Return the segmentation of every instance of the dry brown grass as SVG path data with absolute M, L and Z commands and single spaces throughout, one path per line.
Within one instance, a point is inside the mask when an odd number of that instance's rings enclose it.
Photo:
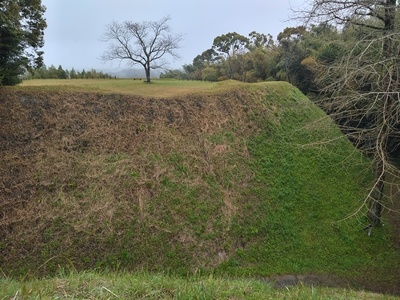
M 127 94 L 140 96 L 157 98 L 174 97 L 181 95 L 219 91 L 233 85 L 239 85 L 239 82 L 215 82 L 213 83 L 201 81 L 183 81 L 162 79 L 164 80 L 154 79 L 150 84 L 140 80 L 126 79 L 76 79 L 65 80 L 55 79 L 47 79 L 43 80 L 29 80 L 22 82 L 21 87 L 27 87 L 45 89 L 51 91 L 58 91 L 63 90 L 67 91 L 84 92 L 107 93 Z
M 233 247 L 228 233 L 233 219 L 241 216 L 236 202 L 241 201 L 240 186 L 244 188 L 252 174 L 242 166 L 248 155 L 244 137 L 253 134 L 256 129 L 247 118 L 252 111 L 268 113 L 263 107 L 254 103 L 243 88 L 212 95 L 197 95 L 158 99 L 118 94 L 71 92 L 51 92 L 34 89 L 13 89 L 3 88 L 0 102 L 1 152 L 0 205 L 2 213 L 0 221 L 1 245 L 1 263 L 5 269 L 21 270 L 26 266 L 46 272 L 66 263 L 65 257 L 77 267 L 92 267 L 99 263 L 114 265 L 115 261 L 124 261 L 125 246 L 136 248 L 126 266 L 161 267 L 167 263 L 166 250 L 171 248 L 183 256 L 169 259 L 175 261 L 184 260 L 183 266 L 211 266 L 221 261 Z M 195 200 L 198 211 L 186 205 Z M 215 237 L 208 240 L 205 236 Z
M 215 90 L 171 97 L 144 97 L 139 95 L 39 87 L 0 88 L 0 238 L 0 272 L 17 275 L 53 274 L 63 268 L 165 271 L 184 274 L 204 269 L 244 276 L 266 276 L 279 273 L 338 273 L 348 277 L 358 276 L 384 289 L 398 290 L 398 252 L 392 252 L 387 226 L 371 239 L 358 231 L 358 220 L 348 220 L 349 225 L 333 226 L 352 206 L 357 207 L 364 185 L 359 180 L 368 174 L 367 167 L 354 152 L 350 143 L 342 142 L 329 147 L 311 147 L 310 143 L 326 138 L 333 141 L 341 136 L 330 124 L 305 131 L 305 125 L 320 120 L 323 114 L 287 82 L 246 85 L 229 82 Z M 380 255 L 374 262 L 369 261 L 378 251 Z

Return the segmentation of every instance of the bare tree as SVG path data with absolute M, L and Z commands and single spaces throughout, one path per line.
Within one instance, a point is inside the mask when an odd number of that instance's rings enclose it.
M 320 88 L 319 103 L 332 117 L 339 125 L 348 138 L 368 155 L 373 158 L 373 185 L 364 203 L 367 208 L 367 215 L 371 223 L 368 228 L 381 224 L 382 210 L 384 206 L 384 189 L 386 176 L 397 171 L 396 163 L 400 157 L 400 36 L 395 17 L 398 6 L 396 0 L 317 0 L 308 2 L 309 6 L 301 11 L 297 11 L 297 15 L 309 24 L 314 21 L 334 24 L 345 32 L 353 32 L 353 41 L 345 51 L 345 55 L 340 59 L 328 64 L 320 63 L 315 68 L 318 72 L 316 85 Z
M 168 16 L 156 22 L 152 21 L 145 21 L 141 23 L 126 21 L 122 23 L 113 22 L 107 26 L 104 34 L 102 40 L 106 42 L 111 42 L 108 49 L 101 57 L 102 61 L 119 60 L 128 60 L 132 65 L 139 64 L 143 66 L 146 76 L 146 81 L 150 83 L 150 70 L 164 67 L 167 63 L 164 57 L 167 53 L 176 59 L 180 56 L 174 51 L 179 48 L 179 44 L 182 40 L 182 34 L 175 35 L 171 34 L 171 28 L 167 23 L 171 18 Z

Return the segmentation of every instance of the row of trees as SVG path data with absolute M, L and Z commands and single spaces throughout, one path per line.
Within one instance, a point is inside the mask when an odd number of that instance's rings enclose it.
M 193 59 L 193 63 L 186 65 L 180 70 L 169 70 L 161 74 L 161 78 L 172 78 L 192 80 L 218 81 L 228 79 L 233 79 L 248 82 L 253 82 L 269 80 L 285 80 L 299 87 L 306 94 L 313 86 L 312 80 L 313 76 L 309 65 L 318 58 L 329 60 L 341 55 L 340 45 L 333 45 L 331 41 L 336 39 L 342 34 L 333 26 L 326 23 L 322 23 L 308 27 L 302 26 L 285 28 L 278 36 L 276 40 L 269 34 L 258 33 L 254 31 L 246 36 L 232 32 L 216 37 L 211 48 L 204 51 Z
M 60 64 L 58 68 L 52 65 L 48 68 L 45 66 L 31 71 L 24 74 L 23 79 L 110 79 L 115 77 L 106 73 L 100 72 L 94 69 L 87 71 L 86 72 L 84 68 L 82 71 L 77 71 L 73 68 L 70 70 L 64 70 Z
M 272 60 L 269 60 L 268 56 L 274 48 L 274 42 L 272 36 L 258 33 L 254 31 L 247 37 L 235 32 L 232 32 L 216 37 L 211 48 L 204 51 L 195 57 L 192 64 L 184 65 L 182 70 L 170 70 L 162 73 L 160 77 L 165 78 L 171 77 L 180 79 L 213 81 L 229 79 L 233 79 L 250 82 L 271 78 L 275 68 L 272 64 Z

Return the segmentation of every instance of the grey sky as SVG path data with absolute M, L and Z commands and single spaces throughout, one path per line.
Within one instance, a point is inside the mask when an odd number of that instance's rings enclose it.
M 157 21 L 166 16 L 171 15 L 169 23 L 174 33 L 181 33 L 185 35 L 178 52 L 182 59 L 175 61 L 171 57 L 166 57 L 170 64 L 169 68 L 179 68 L 184 64 L 191 64 L 194 57 L 211 47 L 215 37 L 233 31 L 246 36 L 252 31 L 266 34 L 271 33 L 276 40 L 276 35 L 286 27 L 299 25 L 294 21 L 287 21 L 291 14 L 290 7 L 297 7 L 305 1 L 298 0 L 177 0 L 42 0 L 42 4 L 48 7 L 45 16 L 48 26 L 45 32 L 45 63 L 48 67 L 53 64 L 57 67 L 61 64 L 66 70 L 73 67 L 77 70 L 94 68 L 99 69 L 115 70 L 125 68 L 126 64 L 117 62 L 104 64 L 99 58 L 107 47 L 107 43 L 101 42 L 100 39 L 105 30 L 105 26 L 113 21 L 121 22 L 126 20 L 138 22 L 147 21 Z

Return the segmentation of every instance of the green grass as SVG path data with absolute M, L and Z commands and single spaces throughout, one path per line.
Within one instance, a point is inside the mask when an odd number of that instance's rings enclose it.
M 199 92 L 214 91 L 218 89 L 221 85 L 221 83 L 213 83 L 201 81 L 185 81 L 162 79 L 153 79 L 151 83 L 145 83 L 144 81 L 129 79 L 70 79 L 66 80 L 52 79 L 47 79 L 45 80 L 26 80 L 19 86 L 24 87 L 38 87 L 51 91 L 58 90 L 73 91 L 96 92 L 107 93 L 130 94 L 141 95 L 141 96 L 161 98 Z
M 400 254 L 394 245 L 391 224 L 375 229 L 370 237 L 362 230 L 366 223 L 362 211 L 353 215 L 361 206 L 368 191 L 371 174 L 370 164 L 342 135 L 323 113 L 296 89 L 285 82 L 246 84 L 234 82 L 213 83 L 160 80 L 150 84 L 129 80 L 52 80 L 48 81 L 26 81 L 21 87 L 5 89 L 0 118 L 0 125 L 7 142 L 0 168 L 8 175 L 6 184 L 16 188 L 8 197 L 15 197 L 15 205 L 3 205 L 9 212 L 2 228 L 5 239 L 0 243 L 2 272 L 18 277 L 30 274 L 36 276 L 54 275 L 64 268 L 71 267 L 77 270 L 147 271 L 177 275 L 195 274 L 199 270 L 204 274 L 243 278 L 233 282 L 246 282 L 246 278 L 265 277 L 282 274 L 326 274 L 338 276 L 362 284 L 368 284 L 394 290 L 399 282 Z M 301 287 L 292 293 L 306 293 L 305 299 L 316 291 Z M 118 296 L 125 292 L 109 288 Z M 111 297 L 106 289 L 100 290 L 107 297 Z M 25 204 L 18 206 L 24 196 Z
M 343 137 L 335 126 L 327 121 L 312 123 L 325 116 L 321 112 L 312 108 L 304 98 L 293 98 L 287 97 L 283 99 L 263 99 L 267 102 L 272 101 L 277 105 L 276 110 L 280 112 L 278 125 L 265 124 L 263 132 L 248 141 L 249 150 L 253 159 L 250 163 L 255 175 L 248 190 L 249 200 L 258 199 L 257 203 L 233 226 L 236 236 L 245 236 L 246 249 L 239 249 L 233 257 L 219 268 L 234 274 L 260 274 L 264 275 L 293 273 L 297 274 L 320 273 L 337 274 L 343 277 L 362 277 L 372 268 L 383 277 L 396 279 L 400 258 L 394 245 L 385 246 L 390 236 L 390 229 L 386 227 L 378 228 L 372 238 L 362 232 L 367 221 L 363 217 L 364 210 L 354 215 L 362 205 L 370 178 L 369 167 L 370 163 Z M 384 249 L 385 254 L 377 252 L 373 249 Z M 372 266 L 371 259 L 378 264 Z M 325 143 L 326 139 L 336 140 Z M 393 264 L 398 267 L 392 269 Z
M 234 279 L 195 275 L 187 277 L 179 277 L 160 274 L 137 273 L 133 274 L 125 273 L 110 273 L 102 274 L 91 272 L 62 274 L 52 278 L 40 280 L 24 280 L 0 279 L 0 299 L 189 299 L 246 299 L 250 300 L 273 299 L 372 299 L 400 299 L 397 297 L 348 289 L 340 289 L 300 285 L 279 289 L 273 288 L 272 284 L 252 279 Z

